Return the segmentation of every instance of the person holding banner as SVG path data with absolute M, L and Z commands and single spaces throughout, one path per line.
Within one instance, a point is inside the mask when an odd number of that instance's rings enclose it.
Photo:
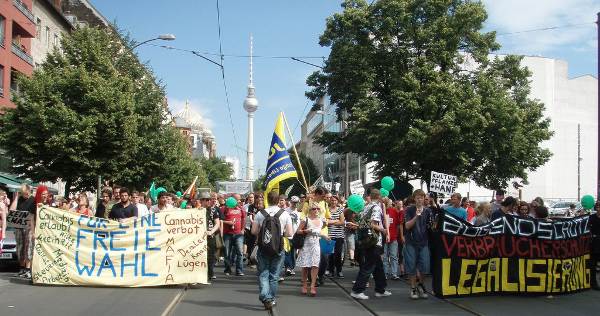
M 119 192 L 120 198 L 120 202 L 114 205 L 111 210 L 109 214 L 109 218 L 115 220 L 122 221 L 134 217 L 138 217 L 138 211 L 136 205 L 132 204 L 129 197 L 129 193 L 128 189 L 123 187 L 122 189 L 121 187 Z
M 600 291 L 600 287 L 598 283 L 597 276 L 597 265 L 600 260 L 600 201 L 597 201 L 594 206 L 595 213 L 591 214 L 589 217 L 589 225 L 592 236 L 591 248 L 590 253 L 590 269 L 591 287 L 595 290 Z
M 431 221 L 432 213 L 430 208 L 424 206 L 425 194 L 423 190 L 414 190 L 413 197 L 415 201 L 415 205 L 408 208 L 405 215 L 405 258 L 405 270 L 409 277 L 411 289 L 409 295 L 411 299 L 428 298 L 427 292 L 423 282 L 424 275 L 429 273 L 430 267 L 429 234 L 427 228 L 427 223 Z M 460 197 L 458 201 L 460 204 Z

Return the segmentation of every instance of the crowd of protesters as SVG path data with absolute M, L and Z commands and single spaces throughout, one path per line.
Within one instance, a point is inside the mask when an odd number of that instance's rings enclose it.
M 411 196 L 400 201 L 381 196 L 379 190 L 371 189 L 365 200 L 364 210 L 358 212 L 348 209 L 344 197 L 333 194 L 318 186 L 310 194 L 290 197 L 272 192 L 267 196 L 269 207 L 265 207 L 264 193 L 251 193 L 243 197 L 239 194 L 224 195 L 213 192 L 201 192 L 194 196 L 184 196 L 162 191 L 154 202 L 147 194 L 116 186 L 102 190 L 99 199 L 92 204 L 86 194 L 79 194 L 70 199 L 53 196 L 45 186 L 38 186 L 34 195 L 29 185 L 23 185 L 10 202 L 5 191 L 0 191 L 0 211 L 1 221 L 0 240 L 6 236 L 6 213 L 16 210 L 28 212 L 29 226 L 15 230 L 19 263 L 22 268 L 18 276 L 31 279 L 31 261 L 33 253 L 33 233 L 37 208 L 46 205 L 85 215 L 121 221 L 133 217 L 139 217 L 176 208 L 182 209 L 197 208 L 206 210 L 208 245 L 208 279 L 216 281 L 215 266 L 222 266 L 224 275 L 244 276 L 247 266 L 258 270 L 260 293 L 259 297 L 267 309 L 276 304 L 277 283 L 284 281 L 286 277 L 301 273 L 300 293 L 316 297 L 318 287 L 323 285 L 328 277 L 344 279 L 344 264 L 360 267 L 350 295 L 357 299 L 368 299 L 366 292 L 370 279 L 374 281 L 375 298 L 393 295 L 386 289 L 388 280 L 408 279 L 410 286 L 409 298 L 416 299 L 429 297 L 424 280 L 430 273 L 431 259 L 430 243 L 431 233 L 435 230 L 438 216 L 445 212 L 476 225 L 482 225 L 506 215 L 552 220 L 542 198 L 537 198 L 530 202 L 520 201 L 500 190 L 491 202 L 472 202 L 457 193 L 452 194 L 449 200 L 444 201 L 421 190 L 415 190 Z M 281 232 L 284 245 L 281 256 L 269 257 L 257 250 L 257 237 L 260 233 L 262 222 L 274 215 L 281 221 Z M 589 216 L 593 238 L 592 265 L 600 259 L 600 203 L 596 203 L 595 212 Z M 358 232 L 363 228 L 369 228 L 378 237 L 367 245 Z M 294 235 L 303 235 L 303 246 L 297 250 L 293 245 Z M 584 215 L 572 205 L 565 215 L 570 216 Z M 225 202 L 228 197 L 236 200 L 235 207 L 228 207 Z M 598 291 L 598 285 L 592 276 L 592 287 Z M 277 214 L 279 210 L 284 210 L 283 214 Z M 591 269 L 594 277 L 596 269 Z

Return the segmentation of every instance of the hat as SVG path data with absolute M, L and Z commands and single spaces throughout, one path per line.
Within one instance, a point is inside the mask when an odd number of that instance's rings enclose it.
M 299 197 L 297 196 L 292 196 L 290 200 L 291 202 L 295 203 L 299 203 L 300 201 Z
M 204 191 L 200 192 L 197 196 L 197 199 L 211 199 L 210 193 L 206 191 Z

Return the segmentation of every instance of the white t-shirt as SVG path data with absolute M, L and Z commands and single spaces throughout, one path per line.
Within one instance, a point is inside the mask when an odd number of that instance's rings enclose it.
M 279 217 L 281 227 L 282 237 L 286 231 L 286 227 L 288 224 L 292 226 L 292 222 L 288 212 L 284 211 Z M 275 215 L 280 209 L 279 207 L 275 206 L 270 206 L 265 209 L 266 212 L 271 216 L 275 216 Z M 255 216 L 255 217 L 254 221 L 259 225 L 257 226 L 261 227 L 264 220 L 264 216 L 260 213 L 262 212 L 258 212 Z

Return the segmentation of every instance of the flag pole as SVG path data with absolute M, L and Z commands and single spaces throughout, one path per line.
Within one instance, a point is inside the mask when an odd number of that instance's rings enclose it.
M 295 145 L 295 140 L 294 142 L 293 136 L 289 128 L 289 126 L 285 115 L 283 111 L 281 113 L 284 120 L 284 123 L 289 136 L 292 142 L 292 146 L 300 171 L 304 184 L 305 188 L 308 194 L 308 186 L 302 167 Z

